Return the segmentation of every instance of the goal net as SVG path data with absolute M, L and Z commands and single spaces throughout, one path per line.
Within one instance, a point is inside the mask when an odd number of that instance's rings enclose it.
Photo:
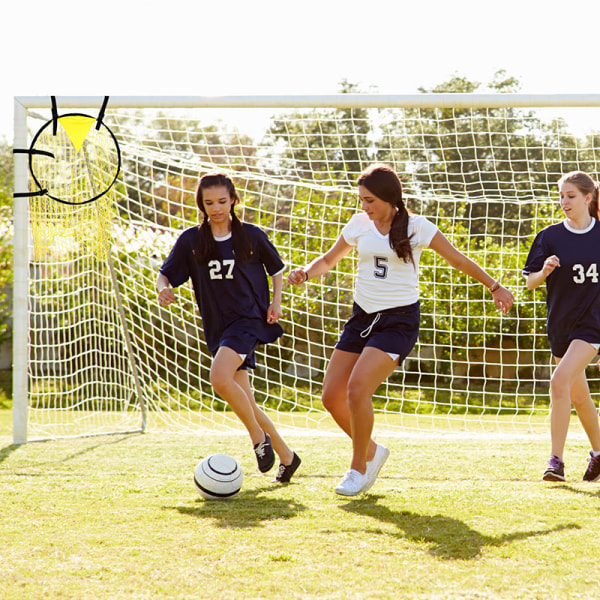
M 579 110 L 570 105 L 554 106 L 548 97 L 425 94 L 402 98 L 345 94 L 316 98 L 223 99 L 141 98 L 111 98 L 103 120 L 118 142 L 123 167 L 101 210 L 15 198 L 15 333 L 15 419 L 20 438 L 107 433 L 154 428 L 197 430 L 202 427 L 241 429 L 240 423 L 212 389 L 208 377 L 211 359 L 203 339 L 201 320 L 189 285 L 178 289 L 178 301 L 167 309 L 157 306 L 156 272 L 182 230 L 199 222 L 194 196 L 199 175 L 219 169 L 232 177 L 243 201 L 237 215 L 265 230 L 290 269 L 303 266 L 330 248 L 351 216 L 360 210 L 355 183 L 359 172 L 374 162 L 390 163 L 403 179 L 408 209 L 433 221 L 457 247 L 513 291 L 517 302 L 506 317 L 498 313 L 485 287 L 451 268 L 432 251 L 424 251 L 420 270 L 422 319 L 419 342 L 404 363 L 375 393 L 377 431 L 546 431 L 549 412 L 550 353 L 545 333 L 545 290 L 527 291 L 520 271 L 536 231 L 562 218 L 557 201 L 556 183 L 562 173 L 579 168 L 598 178 L 600 135 L 577 132 L 568 119 Z M 281 342 L 259 348 L 252 381 L 258 402 L 281 427 L 328 430 L 332 423 L 319 401 L 327 360 L 351 311 L 356 257 L 352 254 L 324 277 L 298 289 L 284 285 Z M 25 148 L 51 115 L 45 98 L 22 99 L 17 138 Z M 20 157 L 16 156 L 16 192 L 36 188 Z M 89 99 L 58 99 L 59 112 L 89 106 Z M 597 369 L 589 369 L 592 391 L 596 396 Z M 94 228 L 105 242 L 94 242 Z

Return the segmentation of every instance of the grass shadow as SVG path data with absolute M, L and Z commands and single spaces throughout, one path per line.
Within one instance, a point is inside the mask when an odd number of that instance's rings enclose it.
M 584 490 L 573 487 L 567 484 L 560 485 L 560 489 L 565 490 L 577 495 L 581 495 L 593 498 L 600 499 L 600 489 L 597 488 L 593 491 Z
M 437 557 L 450 560 L 471 560 L 479 558 L 484 547 L 497 547 L 515 541 L 548 534 L 567 529 L 581 529 L 577 524 L 558 525 L 552 528 L 543 530 L 515 532 L 499 536 L 489 536 L 481 534 L 461 521 L 444 515 L 423 515 L 407 511 L 394 511 L 377 503 L 381 496 L 371 495 L 363 499 L 352 501 L 340 507 L 348 512 L 372 518 L 382 522 L 389 523 L 398 528 L 399 532 L 390 534 L 400 538 L 405 538 L 416 542 L 430 544 L 429 553 Z M 388 536 L 390 532 L 381 532 Z
M 0 463 L 7 459 L 14 452 L 18 449 L 22 447 L 22 444 L 14 444 L 14 443 L 0 449 Z
M 133 434 L 129 433 L 127 434 L 117 434 L 120 436 L 115 438 L 113 434 L 106 437 L 102 437 L 100 441 L 68 455 L 64 457 L 42 462 L 36 464 L 39 466 L 48 465 L 66 462 L 93 451 L 98 448 L 114 444 L 122 443 L 124 441 L 131 439 L 133 435 L 142 435 L 137 433 Z M 8 458 L 14 451 L 27 445 L 27 444 L 12 444 L 0 449 L 0 463 Z M 60 440 L 47 439 L 49 440 L 30 441 L 28 444 L 47 444 Z M 82 436 L 81 440 L 89 440 L 90 438 L 83 438 Z M 100 439 L 98 436 L 93 439 Z
M 60 463 L 64 463 L 86 454 L 100 448 L 111 445 L 122 443 L 126 441 L 132 440 L 134 436 L 143 435 L 140 433 L 129 433 L 125 434 L 110 434 L 110 436 L 102 437 L 100 441 L 68 455 L 60 459 L 46 463 L 44 464 Z
M 284 520 L 293 518 L 303 511 L 308 510 L 306 506 L 291 499 L 271 498 L 262 495 L 267 491 L 282 488 L 279 484 L 267 488 L 243 490 L 235 496 L 226 500 L 206 500 L 199 498 L 194 506 L 163 507 L 167 509 L 174 509 L 184 515 L 214 520 L 218 527 L 229 528 L 252 528 L 261 526 L 263 523 L 280 519 Z M 243 503 L 243 509 L 240 509 L 240 502 Z

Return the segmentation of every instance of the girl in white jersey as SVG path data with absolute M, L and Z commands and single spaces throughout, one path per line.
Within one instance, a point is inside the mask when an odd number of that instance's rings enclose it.
M 322 403 L 343 431 L 352 439 L 353 452 L 350 468 L 334 491 L 340 495 L 351 496 L 366 491 L 372 486 L 390 451 L 371 439 L 374 420 L 372 396 L 377 388 L 403 361 L 416 343 L 420 320 L 418 274 L 419 259 L 423 248 L 429 247 L 439 253 L 451 266 L 464 272 L 488 287 L 497 307 L 507 313 L 514 300 L 513 295 L 471 260 L 455 249 L 437 227 L 423 217 L 409 214 L 402 199 L 402 186 L 397 174 L 387 165 L 374 165 L 362 173 L 358 180 L 358 193 L 364 213 L 353 216 L 343 230 L 341 236 L 330 250 L 304 268 L 291 271 L 287 279 L 290 284 L 299 285 L 311 278 L 321 276 L 331 269 L 356 246 L 359 260 L 353 312 L 331 357 L 323 383 Z
M 571 405 L 574 406 L 591 445 L 590 457 L 583 479 L 587 481 L 600 480 L 600 429 L 596 407 L 590 395 L 585 370 L 598 351 L 600 344 L 600 254 L 599 187 L 589 175 L 579 170 L 565 174 L 559 181 L 560 204 L 566 216 L 564 221 L 547 227 L 538 233 L 532 245 L 523 272 L 527 279 L 527 287 L 533 290 L 546 281 L 547 330 L 551 351 L 557 366 L 551 377 L 550 389 L 551 403 L 551 455 L 542 478 L 547 481 L 565 481 L 563 453 L 570 421 Z

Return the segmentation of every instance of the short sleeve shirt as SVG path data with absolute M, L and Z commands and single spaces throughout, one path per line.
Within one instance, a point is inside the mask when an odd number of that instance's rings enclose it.
M 225 329 L 236 323 L 255 335 L 263 343 L 272 342 L 283 333 L 279 324 L 267 324 L 267 311 L 270 304 L 270 294 L 267 273 L 272 276 L 280 273 L 285 266 L 277 251 L 264 232 L 251 224 L 244 223 L 243 226 L 252 246 L 252 255 L 250 259 L 241 263 L 235 259 L 231 236 L 216 239 L 221 258 L 209 261 L 205 266 L 197 263 L 195 255 L 199 227 L 195 226 L 186 230 L 180 235 L 160 270 L 174 288 L 191 279 L 195 296 L 202 318 L 205 337 L 209 349 L 213 354 L 219 346 L 219 340 Z
M 540 271 L 549 256 L 556 255 L 561 263 L 546 279 L 547 291 L 547 330 L 551 348 L 558 339 L 568 338 L 572 332 L 578 332 L 580 338 L 592 342 L 600 343 L 600 222 L 594 219 L 586 230 L 576 230 L 568 226 L 566 221 L 547 227 L 538 233 L 530 249 L 523 272 L 524 276 Z
M 389 235 L 381 234 L 366 213 L 360 213 L 353 216 L 342 230 L 342 236 L 347 243 L 358 248 L 358 266 L 355 291 L 355 302 L 368 314 L 391 308 L 413 304 L 419 300 L 419 288 L 418 269 L 422 250 L 428 247 L 439 228 L 422 216 L 409 215 L 408 235 L 414 234 L 410 241 L 415 264 L 401 260 L 390 246 Z

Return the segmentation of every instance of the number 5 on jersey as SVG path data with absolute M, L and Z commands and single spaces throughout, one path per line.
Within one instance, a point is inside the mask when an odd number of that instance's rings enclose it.
M 581 284 L 585 282 L 586 278 L 590 278 L 593 283 L 598 283 L 598 274 L 597 265 L 593 262 L 586 271 L 583 265 L 579 264 L 573 265 L 573 269 L 574 273 L 573 277 L 573 281 L 578 284 Z
M 387 263 L 389 258 L 385 257 L 379 256 L 374 256 L 375 269 L 374 270 L 374 277 L 381 279 L 385 279 L 387 277 L 388 269 Z

